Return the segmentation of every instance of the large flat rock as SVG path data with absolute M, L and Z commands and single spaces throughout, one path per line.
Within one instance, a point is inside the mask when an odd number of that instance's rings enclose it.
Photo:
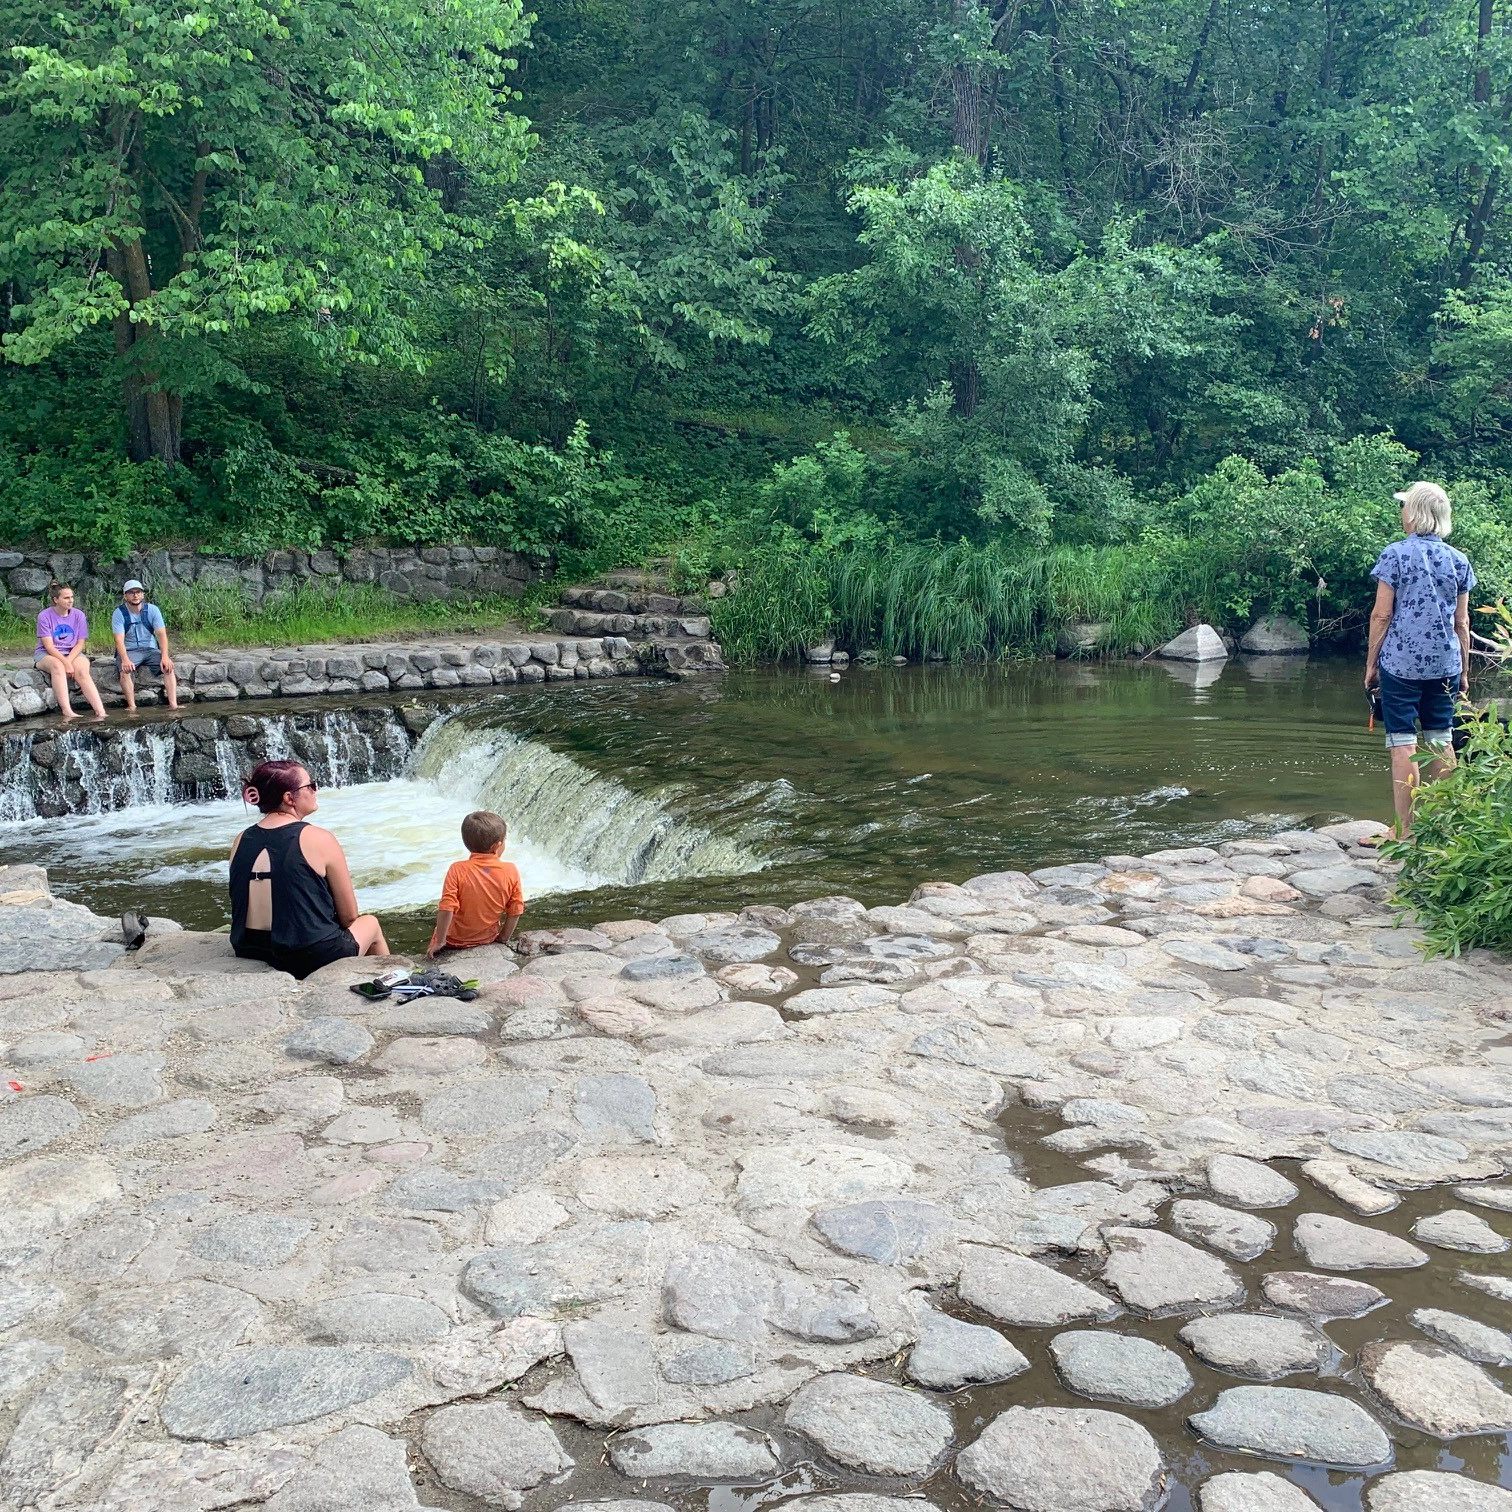
M 1120 1414 L 1095 1409 L 1011 1407 L 992 1421 L 978 1439 L 957 1456 L 955 1474 L 969 1487 L 1001 1505 L 1027 1512 L 1142 1512 L 1154 1506 L 1162 1489 L 1164 1465 L 1158 1446 L 1145 1428 Z
M 1242 1280 L 1221 1259 L 1158 1230 L 1122 1227 L 1105 1231 L 1109 1254 L 1099 1278 L 1132 1309 L 1154 1318 L 1192 1310 L 1233 1306 L 1242 1301 L 1246 1292 Z
M 1198 1435 L 1219 1447 L 1287 1459 L 1304 1459 L 1345 1469 L 1367 1469 L 1388 1462 L 1392 1453 L 1390 1437 L 1362 1406 L 1336 1393 L 1272 1386 L 1242 1386 L 1222 1391 L 1212 1407 L 1187 1419 Z
M 784 1418 L 785 1426 L 808 1436 L 834 1461 L 872 1475 L 921 1476 L 929 1473 L 942 1458 L 955 1438 L 949 1413 L 921 1394 L 867 1378 L 837 1372 L 816 1377 L 800 1388 L 789 1405 Z
M 1420 1431 L 1447 1439 L 1473 1434 L 1512 1431 L 1512 1398 L 1484 1369 L 1441 1345 L 1415 1340 L 1383 1340 L 1364 1345 L 1358 1352 L 1358 1368 L 1369 1389 L 1396 1415 Z
M 965 1252 L 957 1288 L 963 1301 L 1004 1322 L 1021 1326 L 1058 1327 L 1077 1321 L 1107 1321 L 1119 1313 L 1119 1305 L 1104 1294 L 1037 1261 L 1002 1250 L 971 1246 Z

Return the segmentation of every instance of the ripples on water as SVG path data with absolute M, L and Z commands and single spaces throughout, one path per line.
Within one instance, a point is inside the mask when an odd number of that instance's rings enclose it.
M 461 853 L 457 824 L 471 807 L 495 807 L 511 822 L 510 856 L 521 866 L 534 923 L 739 906 L 844 891 L 871 903 L 902 900 L 918 882 L 1180 843 L 1208 843 L 1340 815 L 1383 817 L 1387 798 L 1381 737 L 1368 735 L 1353 665 L 1273 661 L 1222 669 L 1070 663 L 852 670 L 838 684 L 802 671 L 736 673 L 707 685 L 619 681 L 501 692 L 446 704 L 451 716 L 427 734 L 404 780 L 321 792 L 318 820 L 337 832 L 350 856 L 362 906 L 391 913 L 395 939 L 420 944 L 447 864 Z M 224 921 L 223 858 L 232 837 L 252 819 L 236 801 L 0 825 L 0 860 L 42 859 L 66 893 L 112 913 L 132 902 L 205 926 Z

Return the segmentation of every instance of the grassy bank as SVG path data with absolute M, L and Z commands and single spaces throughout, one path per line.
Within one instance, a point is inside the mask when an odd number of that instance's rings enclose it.
M 533 589 L 524 599 L 495 595 L 468 602 L 412 603 L 373 586 L 342 584 L 331 589 L 305 585 L 286 594 L 269 595 L 260 606 L 234 588 L 195 588 L 154 598 L 167 620 L 171 646 L 183 649 L 338 643 L 427 634 L 470 634 L 534 626 L 540 623 L 539 604 L 555 597 L 551 590 Z M 102 599 L 83 604 L 90 623 L 90 653 L 107 655 L 113 646 L 109 619 L 118 599 Z M 9 617 L 0 623 L 0 650 L 29 653 L 36 643 L 33 621 Z

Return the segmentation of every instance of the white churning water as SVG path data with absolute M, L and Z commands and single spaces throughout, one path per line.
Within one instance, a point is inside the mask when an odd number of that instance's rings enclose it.
M 343 844 L 363 908 L 383 910 L 426 906 L 437 900 L 447 866 L 462 855 L 459 822 L 471 810 L 485 806 L 503 814 L 511 827 L 506 856 L 519 866 L 527 897 L 615 884 L 754 870 L 763 864 L 761 856 L 670 813 L 659 798 L 642 796 L 533 740 L 448 719 L 432 726 L 412 757 L 405 777 L 322 789 L 314 822 L 332 830 Z M 44 839 L 54 863 L 71 871 L 107 873 L 122 883 L 168 884 L 224 878 L 230 840 L 256 817 L 236 799 L 190 804 L 153 802 L 147 789 L 129 807 L 50 819 L 32 818 L 0 825 L 0 837 Z

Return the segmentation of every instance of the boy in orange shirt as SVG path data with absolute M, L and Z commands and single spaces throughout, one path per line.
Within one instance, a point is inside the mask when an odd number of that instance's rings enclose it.
M 504 819 L 490 811 L 475 811 L 462 820 L 461 837 L 470 854 L 466 860 L 453 863 L 446 874 L 433 934 L 426 956 L 433 959 L 442 949 L 465 949 L 510 941 L 526 905 L 517 866 L 501 859 L 508 831 Z

